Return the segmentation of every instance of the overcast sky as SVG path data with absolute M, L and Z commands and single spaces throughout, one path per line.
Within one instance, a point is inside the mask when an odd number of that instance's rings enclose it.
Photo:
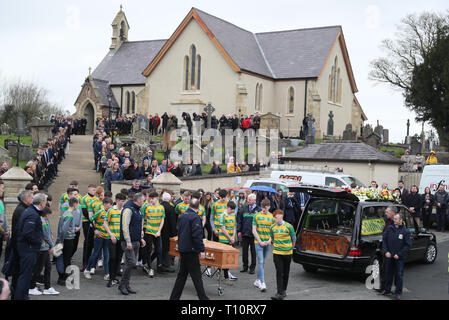
M 74 103 L 90 67 L 95 68 L 107 53 L 112 35 L 111 23 L 122 4 L 130 26 L 129 41 L 161 39 L 169 38 L 193 6 L 252 32 L 263 32 L 335 25 L 342 25 L 355 78 L 359 91 L 356 95 L 368 119 L 368 123 L 375 125 L 377 121 L 390 130 L 390 141 L 402 142 L 406 134 L 406 120 L 411 119 L 411 134 L 421 133 L 421 124 L 415 123 L 413 114 L 406 109 L 403 102 L 402 94 L 383 84 L 377 84 L 369 80 L 370 62 L 383 54 L 380 48 L 381 40 L 393 37 L 397 26 L 405 15 L 424 11 L 445 12 L 449 9 L 448 0 L 404 1 L 379 0 L 367 1 L 346 0 L 342 1 L 258 0 L 196 0 L 145 1 L 141 0 L 88 0 L 42 0 L 19 0 L 9 1 L 1 0 L 0 5 L 0 34 L 2 41 L 0 52 L 0 80 L 16 78 L 37 82 L 48 90 L 50 99 L 62 105 L 71 112 L 75 111 Z

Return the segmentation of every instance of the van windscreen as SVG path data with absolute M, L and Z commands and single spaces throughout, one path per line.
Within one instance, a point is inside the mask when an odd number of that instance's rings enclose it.
M 350 186 L 352 186 L 354 184 L 358 187 L 366 188 L 364 187 L 366 187 L 361 181 L 354 177 L 348 176 L 344 177 L 341 178 Z

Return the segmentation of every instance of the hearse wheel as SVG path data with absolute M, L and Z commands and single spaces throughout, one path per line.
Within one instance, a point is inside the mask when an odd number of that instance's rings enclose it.
M 303 265 L 302 265 L 304 270 L 307 272 L 308 272 L 312 273 L 317 272 L 318 268 L 310 265 L 305 264 Z

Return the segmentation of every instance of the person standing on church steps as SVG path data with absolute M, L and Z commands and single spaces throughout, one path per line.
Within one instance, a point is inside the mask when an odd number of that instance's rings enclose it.
M 189 209 L 183 214 L 179 216 L 178 223 L 178 250 L 180 254 L 180 269 L 169 300 L 179 300 L 182 294 L 188 274 L 190 274 L 198 296 L 200 300 L 209 300 L 205 292 L 201 276 L 201 269 L 198 254 L 201 254 L 201 259 L 205 259 L 205 247 L 203 241 L 203 230 L 201 218 L 198 216 L 197 212 L 199 208 L 199 200 L 195 198 L 191 200 Z

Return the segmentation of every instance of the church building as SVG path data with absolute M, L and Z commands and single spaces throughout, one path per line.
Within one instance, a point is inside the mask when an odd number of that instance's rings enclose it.
M 233 24 L 195 8 L 190 11 L 168 40 L 128 41 L 130 25 L 121 7 L 112 23 L 112 38 L 108 53 L 94 71 L 87 76 L 75 104 L 76 110 L 75 117 L 88 117 L 88 131 L 93 132 L 96 117 L 108 116 L 110 106 L 118 107 L 121 114 L 132 115 L 137 113 L 148 115 L 176 114 L 182 125 L 182 112 L 201 113 L 209 102 L 213 105 L 217 118 L 224 114 L 252 115 L 257 112 L 261 115 L 271 113 L 280 116 L 280 128 L 284 136 L 298 136 L 305 115 L 312 114 L 315 120 L 315 138 L 321 138 L 325 135 L 341 136 L 348 123 L 360 136 L 360 128 L 367 119 L 355 95 L 358 91 L 352 69 L 341 26 L 336 26 L 258 33 L 252 33 Z M 328 122 L 332 117 L 334 125 L 328 128 Z

